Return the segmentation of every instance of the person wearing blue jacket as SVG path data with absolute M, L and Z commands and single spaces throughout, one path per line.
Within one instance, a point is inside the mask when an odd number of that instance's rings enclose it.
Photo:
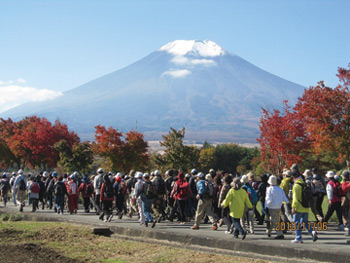
M 195 218 L 195 223 L 192 227 L 193 230 L 199 230 L 199 226 L 201 221 L 205 215 L 207 215 L 212 224 L 212 228 L 213 230 L 217 230 L 217 224 L 214 213 L 212 207 L 212 199 L 213 198 L 208 195 L 209 190 L 207 186 L 208 182 L 205 181 L 205 177 L 203 173 L 198 173 L 196 177 L 196 183 L 197 193 L 196 198 L 198 201 L 198 203 Z

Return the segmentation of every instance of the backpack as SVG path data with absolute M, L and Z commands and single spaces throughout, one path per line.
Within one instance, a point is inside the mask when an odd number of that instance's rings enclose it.
M 189 186 L 190 185 L 186 182 L 182 182 L 184 183 L 178 184 L 178 190 L 177 188 L 178 196 L 181 199 L 187 199 L 189 194 L 188 188 Z
M 120 182 L 118 185 L 117 191 L 118 195 L 120 195 L 125 196 L 127 191 L 127 187 L 125 183 L 124 182 Z
M 248 192 L 251 198 L 251 202 L 254 206 L 255 205 L 258 203 L 258 196 L 254 188 L 248 186 L 247 188 L 247 192 Z
M 31 184 L 31 185 L 30 189 L 32 193 L 36 194 L 40 192 L 40 188 L 38 184 L 34 182 Z
M 105 198 L 109 198 L 114 197 L 114 191 L 113 186 L 110 182 L 109 184 L 105 184 L 105 188 L 104 195 Z
M 77 192 L 77 183 L 76 183 L 73 181 L 69 181 L 68 183 L 69 189 L 69 193 L 70 195 L 78 193 Z
M 157 194 L 155 185 L 152 182 L 146 181 L 144 185 L 144 190 L 145 196 L 149 199 L 154 198 Z
M 313 195 L 312 196 L 312 191 L 309 185 L 305 183 L 301 184 L 299 183 L 295 183 L 302 187 L 302 194 L 301 203 L 303 207 L 307 208 L 311 207 L 311 203 Z
M 213 198 L 214 194 L 214 189 L 213 185 L 211 181 L 205 181 L 205 187 L 204 196 L 207 198 Z
M 157 187 L 157 189 L 156 189 L 158 194 L 160 195 L 164 195 L 165 193 L 165 184 L 163 179 L 161 178 L 156 178 L 156 180 L 154 182 Z
M 7 179 L 2 179 L 1 184 L 1 189 L 3 192 L 7 192 L 10 186 L 10 185 Z
M 24 179 L 21 179 L 20 183 L 19 184 L 19 190 L 24 191 L 26 190 L 26 185 L 24 181 Z
M 54 188 L 55 189 L 54 194 L 57 196 L 62 196 L 64 192 L 63 193 L 62 183 L 57 182 Z
M 94 189 L 92 183 L 91 183 L 87 185 L 86 184 L 86 188 L 87 188 L 85 193 L 87 194 L 85 195 L 92 195 L 94 191 Z

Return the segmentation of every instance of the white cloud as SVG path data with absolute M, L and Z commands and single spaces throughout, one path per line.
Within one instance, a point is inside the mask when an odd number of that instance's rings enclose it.
M 43 101 L 55 98 L 62 95 L 62 92 L 55 91 L 46 89 L 39 89 L 32 87 L 19 85 L 27 82 L 23 79 L 19 79 L 15 81 L 0 81 L 0 113 L 27 102 L 34 102 Z
M 168 75 L 175 78 L 182 78 L 187 76 L 191 74 L 191 71 L 190 71 L 186 69 L 179 70 L 173 69 L 171 69 L 167 71 L 163 73 L 162 72 L 162 76 L 164 75 Z
M 182 56 L 176 56 L 170 61 L 178 65 L 191 66 L 197 65 L 212 66 L 216 65 L 216 63 L 214 60 L 210 59 L 193 59 Z

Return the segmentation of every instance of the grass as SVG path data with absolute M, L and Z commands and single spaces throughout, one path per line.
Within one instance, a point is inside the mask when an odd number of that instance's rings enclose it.
M 217 261 L 222 263 L 235 262 L 268 262 L 262 260 L 252 259 L 201 252 L 150 243 L 127 241 L 120 239 L 93 235 L 90 228 L 75 225 L 67 223 L 52 222 L 0 221 L 0 238 L 4 244 L 10 244 L 14 246 L 18 246 L 28 244 L 34 244 L 38 246 L 43 250 L 51 249 L 53 251 L 73 260 L 80 262 L 122 263 L 127 262 L 136 262 L 141 263 L 145 262 L 172 263 L 183 262 L 204 263 Z

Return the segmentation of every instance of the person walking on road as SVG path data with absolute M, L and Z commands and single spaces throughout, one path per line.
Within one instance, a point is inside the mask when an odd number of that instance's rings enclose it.
M 338 230 L 344 230 L 343 220 L 342 217 L 341 200 L 342 190 L 339 182 L 334 178 L 335 176 L 333 171 L 327 171 L 326 176 L 329 180 L 326 187 L 329 205 L 327 213 L 325 217 L 324 222 L 328 222 L 328 221 L 335 211 L 339 222 Z
M 94 207 L 95 205 L 96 214 L 99 215 L 101 211 L 101 206 L 100 202 L 101 196 L 101 189 L 103 182 L 103 176 L 104 170 L 101 168 L 100 167 L 97 171 L 98 174 L 94 177 L 94 183 L 93 185 L 95 193 L 95 202 Z
M 186 212 L 188 211 L 187 206 L 187 201 L 188 199 L 191 195 L 191 191 L 189 183 L 185 180 L 184 174 L 181 171 L 178 175 L 178 179 L 175 183 L 171 194 L 177 203 L 177 205 L 179 209 L 179 223 L 181 224 L 185 224 L 187 215 Z
M 94 190 L 92 180 L 91 182 L 88 176 L 84 176 L 82 182 L 79 187 L 78 190 L 81 194 L 82 195 L 84 208 L 85 213 L 89 213 L 90 211 L 90 198 L 92 197 Z
M 293 220 L 292 224 L 294 229 L 295 226 L 295 232 L 296 236 L 292 243 L 300 244 L 303 243 L 302 236 L 301 232 L 304 227 L 312 237 L 314 243 L 318 238 L 317 232 L 312 230 L 310 225 L 308 223 L 308 216 L 310 208 L 310 203 L 312 196 L 311 189 L 309 189 L 309 194 L 307 196 L 305 187 L 309 186 L 304 182 L 296 164 L 293 164 L 291 171 L 292 171 L 292 176 L 294 184 L 292 191 L 292 208 Z
M 269 186 L 266 191 L 266 208 L 268 209 L 270 218 L 270 226 L 268 230 L 268 237 L 270 237 L 271 236 L 272 228 L 275 227 L 277 236 L 276 235 L 275 239 L 284 239 L 284 236 L 282 231 L 281 230 L 277 230 L 277 225 L 280 221 L 280 213 L 283 202 L 284 202 L 289 205 L 289 201 L 283 189 L 278 186 L 277 185 L 277 177 L 273 175 L 271 175 L 268 180 Z
M 19 211 L 22 212 L 23 212 L 23 207 L 25 206 L 25 202 L 27 186 L 27 182 L 26 178 L 23 173 L 23 171 L 21 168 L 18 172 L 18 174 L 14 183 L 14 193 L 16 196 L 17 205 L 19 206 Z
M 2 179 L 0 181 L 1 196 L 4 206 L 6 206 L 8 198 L 8 194 L 10 187 L 9 179 L 7 178 L 7 174 L 5 173 L 3 173 Z
M 225 234 L 233 233 L 231 231 L 232 220 L 230 216 L 230 210 L 228 207 L 224 208 L 221 205 L 222 203 L 225 199 L 227 195 L 227 194 L 231 188 L 230 183 L 231 185 L 232 179 L 233 178 L 229 175 L 226 175 L 224 178 L 224 183 L 221 189 L 219 196 L 218 207 L 221 208 L 221 217 L 223 220 L 227 228 L 227 229 L 225 232 Z
M 144 181 L 143 186 L 143 192 L 141 196 L 143 210 L 145 215 L 145 225 L 147 228 L 149 223 L 152 223 L 152 227 L 156 226 L 155 225 L 155 222 L 151 214 L 152 212 L 152 206 L 153 202 L 156 197 L 157 194 L 155 185 L 150 181 L 150 177 L 148 173 L 145 173 L 143 176 Z
M 205 215 L 207 215 L 212 224 L 212 228 L 213 230 L 217 230 L 217 224 L 214 213 L 212 209 L 212 204 L 213 192 L 214 190 L 212 184 L 211 186 L 211 182 L 205 181 L 205 177 L 203 173 L 201 172 L 196 175 L 197 184 L 196 182 L 197 191 L 197 195 L 196 198 L 198 202 L 195 218 L 195 223 L 192 227 L 193 230 L 199 230 L 199 227 L 201 222 Z
M 113 184 L 109 178 L 108 174 L 103 175 L 103 182 L 101 187 L 100 196 L 100 202 L 102 205 L 102 212 L 99 217 L 100 220 L 104 220 L 106 222 L 110 222 L 113 216 L 112 211 L 114 196 L 114 191 Z M 105 214 L 106 215 L 106 219 L 104 219 Z
M 55 173 L 54 179 L 55 183 L 53 188 L 55 204 L 56 210 L 58 214 L 63 215 L 65 202 L 65 196 L 68 195 L 66 186 L 63 181 L 63 176 L 59 176 L 56 174 Z
M 235 178 L 232 184 L 233 188 L 230 189 L 225 199 L 220 206 L 224 207 L 222 208 L 229 207 L 230 211 L 230 216 L 231 216 L 233 220 L 233 224 L 235 228 L 234 233 L 234 237 L 237 239 L 240 233 L 243 241 L 246 237 L 246 233 L 242 227 L 240 223 L 240 221 L 244 214 L 245 209 L 245 205 L 248 209 L 252 209 L 253 207 L 249 199 L 247 192 L 240 187 L 242 187 L 242 183 L 241 183 L 239 178 Z

